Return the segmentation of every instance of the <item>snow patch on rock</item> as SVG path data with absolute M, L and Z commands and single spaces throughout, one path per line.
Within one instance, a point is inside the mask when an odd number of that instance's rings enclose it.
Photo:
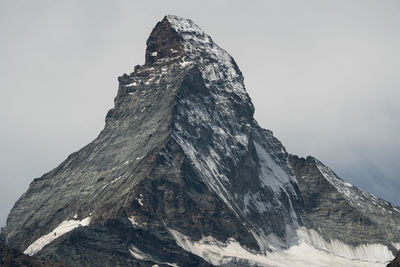
M 144 205 L 143 200 L 143 195 L 141 194 L 139 194 L 139 198 L 137 199 L 138 203 L 142 206 Z
M 137 221 L 135 217 L 136 216 L 132 216 L 128 217 L 128 218 L 132 225 L 136 228 L 136 227 L 140 227 L 140 225 Z
M 390 260 L 394 257 L 388 248 L 388 247 L 381 244 L 364 244 L 354 247 L 346 244 L 338 240 L 330 240 L 329 242 L 323 239 L 316 231 L 307 229 L 303 227 L 297 231 L 299 239 L 299 244 L 308 244 L 319 249 L 331 254 L 348 259 L 353 260 L 359 260 L 368 262 L 383 263 Z
M 122 178 L 122 176 L 118 176 L 120 177 L 116 178 L 110 182 L 104 185 L 101 189 L 102 190 L 106 188 L 107 186 L 116 182 Z
M 133 246 L 131 246 L 131 248 L 129 250 L 130 254 L 135 258 L 140 260 L 144 260 L 145 259 L 150 257 L 146 254 L 142 252 L 137 248 Z
M 129 249 L 128 249 L 131 255 L 135 258 L 139 260 L 154 262 L 156 262 L 156 264 L 152 266 L 159 266 L 158 264 L 171 266 L 176 267 L 180 267 L 175 263 L 163 262 L 159 262 L 153 258 L 153 257 L 148 254 L 143 252 L 135 246 L 131 245 Z
M 263 147 L 256 142 L 254 142 L 258 157 L 259 157 L 262 171 L 261 180 L 264 185 L 269 187 L 275 192 L 280 192 L 285 191 L 286 193 L 285 187 L 292 188 L 290 185 L 290 179 L 287 173 L 279 166 L 275 162 Z M 296 192 L 291 192 L 294 194 Z
M 50 243 L 59 237 L 69 232 L 78 227 L 82 227 L 90 225 L 89 224 L 91 219 L 90 217 L 86 217 L 85 219 L 79 220 L 71 219 L 73 220 L 66 220 L 59 224 L 54 230 L 47 234 L 41 237 L 32 243 L 23 253 L 31 256 L 42 250 L 42 248 Z

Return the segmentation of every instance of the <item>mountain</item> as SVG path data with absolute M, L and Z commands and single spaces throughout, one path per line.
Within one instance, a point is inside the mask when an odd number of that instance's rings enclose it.
M 114 108 L 107 113 L 105 127 L 94 141 L 71 155 L 55 169 L 34 180 L 28 189 L 14 205 L 1 232 L 3 243 L 24 253 L 62 262 L 71 266 L 246 266 L 250 265 L 265 266 L 379 266 L 393 259 L 395 251 L 400 248 L 400 209 L 342 180 L 330 169 L 315 158 L 301 158 L 289 154 L 271 131 L 261 128 L 253 117 L 254 108 L 245 88 L 242 74 L 233 58 L 192 21 L 175 16 L 168 16 L 158 22 L 148 38 L 144 65 L 135 67 L 131 74 L 125 74 L 118 78 L 119 86 Z

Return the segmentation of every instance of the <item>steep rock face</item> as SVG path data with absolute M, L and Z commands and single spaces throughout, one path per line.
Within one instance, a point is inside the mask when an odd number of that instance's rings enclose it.
M 171 24 L 169 20 L 165 19 L 158 23 L 151 33 L 146 43 L 147 47 L 145 57 L 145 64 L 149 65 L 161 59 L 166 59 L 181 56 L 185 54 L 184 48 L 182 42 L 182 36 L 178 34 Z
M 279 251 L 303 244 L 303 239 L 314 248 L 323 245 L 323 251 L 331 249 L 329 242 L 335 239 L 353 247 L 377 242 L 385 254 L 388 247 L 398 243 L 398 229 L 395 223 L 399 217 L 399 211 L 387 202 L 374 200 L 388 210 L 382 213 L 372 201 L 373 196 L 354 189 L 349 190 L 368 203 L 359 209 L 347 194 L 342 181 L 318 161 L 300 159 L 289 155 L 271 131 L 262 129 L 253 118 L 254 108 L 244 86 L 242 74 L 232 57 L 191 21 L 174 16 L 168 16 L 156 25 L 148 39 L 144 65 L 135 67 L 135 72 L 118 77 L 119 85 L 114 108 L 107 113 L 105 128 L 93 142 L 71 155 L 54 170 L 34 180 L 28 189 L 14 205 L 1 236 L 7 245 L 30 254 L 61 261 L 73 266 L 91 265 L 128 266 L 177 265 L 181 266 L 240 265 L 257 264 L 280 267 L 279 259 L 286 258 Z M 342 256 L 334 247 L 331 252 L 347 259 L 351 262 L 365 255 L 350 247 L 344 249 L 354 254 Z M 377 223 L 376 217 L 389 215 L 390 222 Z M 360 231 L 368 231 L 368 236 L 361 236 Z M 341 258 L 331 260 L 345 264 Z M 327 243 L 319 240 L 320 235 Z

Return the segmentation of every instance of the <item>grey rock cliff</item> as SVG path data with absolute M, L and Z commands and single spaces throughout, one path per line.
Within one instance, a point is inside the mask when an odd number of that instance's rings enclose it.
M 55 169 L 35 180 L 15 204 L 2 231 L 4 242 L 15 249 L 75 266 L 150 266 L 154 265 L 209 266 L 216 263 L 205 256 L 187 249 L 176 236 L 176 232 L 191 239 L 189 245 L 209 237 L 222 244 L 235 240 L 250 253 L 266 253 L 287 248 L 296 242 L 296 231 L 301 227 L 315 230 L 328 240 L 334 238 L 354 246 L 367 243 L 378 243 L 393 247 L 391 243 L 400 242 L 398 224 L 400 213 L 397 208 L 354 187 L 346 191 L 345 183 L 319 161 L 310 158 L 302 159 L 290 155 L 270 131 L 262 129 L 253 118 L 254 108 L 244 86 L 242 74 L 232 57 L 191 21 L 174 16 L 167 16 L 157 24 L 148 38 L 144 65 L 135 67 L 134 72 L 118 77 L 119 85 L 114 108 L 107 113 L 105 127 L 96 139 L 80 150 L 72 154 Z M 235 264 L 248 265 L 248 261 L 238 260 Z M 353 193 L 361 201 L 352 201 Z M 379 216 L 389 219 L 379 223 Z
M 384 244 L 390 248 L 394 254 L 397 250 L 391 243 L 399 242 L 400 234 L 400 216 L 397 208 L 387 201 L 378 198 L 346 182 L 340 178 L 331 170 L 316 159 L 311 157 L 306 159 L 295 156 L 290 156 L 290 162 L 299 185 L 304 205 L 301 215 L 303 223 L 307 228 L 317 230 L 325 239 L 336 239 L 341 240 L 345 243 L 357 246 L 361 244 L 375 243 Z

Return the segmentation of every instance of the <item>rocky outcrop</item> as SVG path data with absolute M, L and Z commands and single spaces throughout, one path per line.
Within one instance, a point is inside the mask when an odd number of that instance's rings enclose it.
M 0 266 L 4 266 L 27 267 L 66 267 L 66 265 L 57 262 L 41 259 L 36 257 L 32 257 L 24 254 L 14 249 L 10 249 L 4 246 L 0 245 Z
M 313 229 L 321 234 L 326 240 L 336 239 L 355 246 L 362 244 L 374 244 L 372 243 L 384 244 L 389 247 L 392 252 L 397 252 L 391 243 L 395 242 L 399 242 L 400 236 L 400 229 L 398 223 L 400 220 L 398 209 L 390 203 L 374 196 L 346 182 L 340 178 L 332 171 L 316 159 L 312 157 L 302 158 L 295 156 L 290 156 L 290 163 L 299 186 L 303 202 L 303 212 L 301 213 L 302 223 L 309 229 Z
M 2 231 L 2 238 L 7 245 L 26 253 L 67 263 L 73 266 L 168 266 L 250 265 L 254 263 L 271 266 L 277 262 L 267 256 L 302 244 L 301 233 L 311 231 L 314 242 L 306 245 L 318 246 L 323 243 L 317 235 L 321 235 L 327 243 L 321 251 L 329 251 L 331 239 L 341 241 L 340 245 L 351 253 L 338 257 L 348 257 L 349 262 L 364 257 L 365 247 L 357 251 L 356 246 L 375 242 L 385 254 L 392 242 L 399 242 L 397 221 L 400 213 L 395 206 L 347 184 L 314 158 L 301 159 L 290 155 L 270 131 L 261 128 L 253 118 L 254 108 L 244 86 L 244 78 L 233 58 L 196 25 L 192 21 L 169 15 L 156 25 L 148 39 L 144 65 L 135 67 L 134 72 L 118 77 L 119 85 L 114 108 L 107 113 L 105 127 L 95 140 L 70 156 L 55 169 L 32 182 L 28 190 L 15 204 Z M 375 219 L 383 215 L 387 220 L 380 223 Z
M 152 64 L 157 61 L 162 59 L 166 59 L 168 60 L 175 57 L 179 57 L 184 56 L 185 52 L 182 42 L 182 37 L 176 31 L 171 24 L 168 19 L 163 19 L 160 23 L 159 21 L 152 31 L 146 43 L 147 47 L 145 57 L 145 64 L 148 65 Z
M 391 262 L 386 266 L 388 267 L 400 267 L 400 250 L 397 254 L 396 258 Z

